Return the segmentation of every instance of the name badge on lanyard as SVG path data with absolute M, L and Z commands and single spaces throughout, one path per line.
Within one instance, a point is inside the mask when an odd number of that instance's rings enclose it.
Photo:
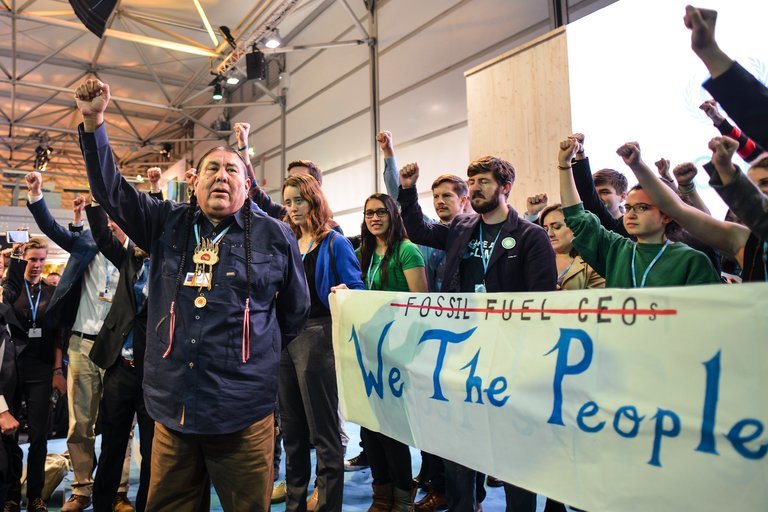
M 112 303 L 114 294 L 110 286 L 110 275 L 109 262 L 105 260 L 105 272 L 106 278 L 104 291 L 100 292 L 99 291 L 98 300 L 105 302 Z
M 42 294 L 42 286 L 41 284 L 35 301 L 33 301 L 29 285 L 25 279 L 26 292 L 29 300 L 31 312 L 32 320 L 32 327 L 28 331 L 28 338 L 42 338 L 42 329 L 36 326 L 36 318 L 39 307 L 40 298 Z

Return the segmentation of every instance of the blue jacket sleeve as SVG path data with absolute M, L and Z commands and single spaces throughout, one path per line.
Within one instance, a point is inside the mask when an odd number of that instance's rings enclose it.
M 364 283 L 362 282 L 360 265 L 350 241 L 344 237 L 339 235 L 334 234 L 329 242 L 333 256 L 333 263 L 340 283 L 344 283 L 351 289 L 365 289 Z
M 398 200 L 399 190 L 399 173 L 395 156 L 391 157 L 384 158 L 384 170 L 383 174 L 385 186 L 388 195 L 389 195 L 396 201 Z
M 79 130 L 81 148 L 86 165 L 87 174 L 93 195 L 110 217 L 112 217 L 134 243 L 143 248 L 151 248 L 153 240 L 157 240 L 165 226 L 165 219 L 173 205 L 168 201 L 160 201 L 138 191 L 123 178 L 117 169 L 104 123 L 92 133 L 84 132 L 81 123 Z
M 764 148 L 768 147 L 768 103 L 768 88 L 742 67 L 738 62 L 734 62 L 726 72 L 715 78 L 708 79 L 703 86 L 723 108 L 741 129 L 759 145 Z
M 249 191 L 249 197 L 255 204 L 259 208 L 270 217 L 280 220 L 284 218 L 287 213 L 287 210 L 284 205 L 274 202 L 268 194 L 256 184 L 253 184 Z
M 27 206 L 40 230 L 49 238 L 67 252 L 72 252 L 74 241 L 80 236 L 80 232 L 73 232 L 65 228 L 58 224 L 50 212 L 44 198 L 32 203 L 27 202 Z

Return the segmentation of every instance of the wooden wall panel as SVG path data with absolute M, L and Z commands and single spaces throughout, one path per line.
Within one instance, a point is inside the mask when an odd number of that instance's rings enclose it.
M 525 197 L 540 192 L 548 192 L 551 203 L 559 199 L 559 187 L 556 173 L 558 142 L 571 132 L 571 121 L 568 72 L 568 64 L 565 29 L 561 28 L 466 72 L 470 159 L 489 154 L 509 160 L 515 166 L 517 177 L 509 201 L 522 216 L 525 206 Z

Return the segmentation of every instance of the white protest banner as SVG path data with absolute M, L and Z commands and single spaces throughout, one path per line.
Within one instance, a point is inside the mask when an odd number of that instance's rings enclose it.
M 592 511 L 768 510 L 768 397 L 768 285 L 758 283 L 627 290 L 611 289 L 567 292 L 496 294 L 416 294 L 343 290 L 331 298 L 337 375 L 342 411 L 347 419 L 414 446 L 572 505 Z

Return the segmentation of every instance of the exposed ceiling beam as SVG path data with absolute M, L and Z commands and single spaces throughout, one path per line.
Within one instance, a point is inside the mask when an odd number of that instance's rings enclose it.
M 115 67 L 94 65 L 92 66 L 90 62 L 63 57 L 53 57 L 47 63 L 66 68 L 87 71 L 94 71 L 127 78 L 149 81 L 153 80 L 152 76 L 148 73 L 138 71 L 132 68 L 131 69 Z M 180 87 L 187 83 L 187 79 L 175 76 L 165 75 L 158 73 L 158 75 L 165 84 Z M 16 55 L 20 61 L 35 61 L 45 57 L 44 55 L 20 50 Z M 0 57 L 9 58 L 13 58 L 13 53 L 10 49 L 4 48 L 0 48 Z M 11 78 L 10 73 L 6 70 L 3 72 Z
M 26 111 L 22 116 L 15 120 L 15 121 L 19 122 L 27 118 L 31 113 L 44 106 L 49 104 L 60 92 L 57 91 L 53 93 L 46 98 L 40 101 L 35 105 L 31 108 Z M 83 78 L 87 74 L 83 73 L 68 82 L 64 87 L 69 87 L 76 82 Z M 72 106 L 72 102 L 70 101 L 66 103 L 70 106 Z M 21 100 L 20 95 L 17 94 L 17 98 Z
M 358 30 L 364 39 L 368 39 L 371 37 L 368 32 L 357 17 L 351 7 L 346 0 L 338 0 L 350 16 Z
M 138 15 L 122 9 L 120 12 L 123 19 L 127 18 L 148 27 L 172 37 L 176 38 L 189 44 L 202 46 L 197 41 L 167 29 L 143 16 Z
M 61 133 L 67 133 L 78 134 L 79 132 L 75 129 L 68 129 L 50 126 L 26 123 L 15 123 L 15 126 L 22 128 L 27 128 L 41 131 L 45 131 Z M 139 144 L 143 141 L 122 137 L 110 136 L 110 140 Z M 9 125 L 10 123 L 4 120 L 0 119 L 0 124 L 5 125 Z
M 215 48 L 219 43 L 218 39 L 204 11 L 202 6 L 198 0 L 192 0 L 195 6 L 207 32 Z
M 57 55 L 63 50 L 67 48 L 85 35 L 85 33 L 76 34 L 76 35 L 68 41 L 63 44 L 57 49 L 54 50 L 50 53 L 39 60 L 35 63 L 29 68 L 17 76 L 17 79 L 20 80 L 39 67 Z
M 176 111 L 180 111 L 181 109 L 170 105 L 128 98 L 112 96 L 113 99 L 127 103 L 158 109 Z M 16 81 L 16 84 L 21 86 L 68 93 L 74 97 L 74 90 L 67 88 L 46 84 L 42 84 L 25 81 Z M 0 83 L 12 83 L 11 80 L 0 79 Z
M 132 110 L 125 109 L 126 113 L 131 116 L 148 120 L 149 121 L 158 121 L 163 118 L 156 113 L 150 112 L 139 112 Z M 73 107 L 75 103 L 69 99 L 52 97 L 46 100 L 45 105 L 54 106 L 66 106 Z M 17 101 L 41 102 L 42 98 L 38 96 L 20 93 L 16 93 Z M 0 98 L 10 98 L 10 91 L 0 90 Z M 0 114 L 7 119 L 10 117 L 1 112 L 0 111 Z M 17 119 L 16 121 L 21 121 L 21 119 Z M 58 94 L 52 95 L 57 97 Z
M 204 57 L 215 57 L 219 55 L 216 51 L 202 48 L 182 43 L 121 31 L 114 29 L 105 29 L 105 35 L 116 39 L 135 42 L 151 46 L 173 50 Z M 52 17 L 38 16 L 21 13 L 13 14 L 14 13 L 0 11 L 0 15 L 5 16 L 10 16 L 14 19 L 36 22 L 44 24 L 64 27 L 80 31 L 88 31 L 87 27 L 80 23 L 57 19 Z

